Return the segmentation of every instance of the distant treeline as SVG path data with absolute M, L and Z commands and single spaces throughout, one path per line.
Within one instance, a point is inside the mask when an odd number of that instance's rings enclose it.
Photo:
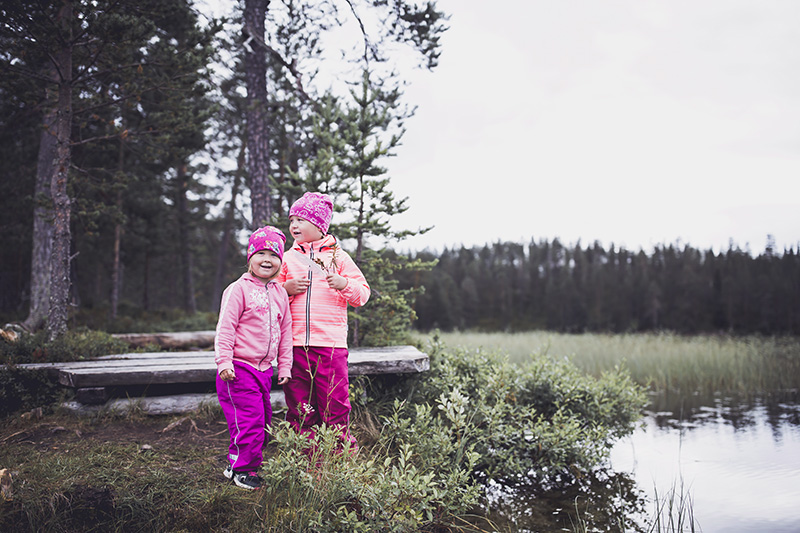
M 424 292 L 416 299 L 416 326 L 420 329 L 478 329 L 490 331 L 544 329 L 567 332 L 630 332 L 654 330 L 669 330 L 681 333 L 723 332 L 775 334 L 800 333 L 800 259 L 796 250 L 791 249 L 778 253 L 770 243 L 760 255 L 755 256 L 732 245 L 726 252 L 701 251 L 690 246 L 659 245 L 650 253 L 611 247 L 607 249 L 599 244 L 566 246 L 557 240 L 527 244 L 501 243 L 474 248 L 446 249 L 442 253 L 418 252 L 416 259 L 439 260 L 434 268 L 404 281 L 407 287 L 425 287 Z

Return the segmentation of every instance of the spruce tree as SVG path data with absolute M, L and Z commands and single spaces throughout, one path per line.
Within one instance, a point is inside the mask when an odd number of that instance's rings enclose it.
M 167 93 L 197 74 L 197 56 L 208 52 L 208 33 L 189 43 L 181 37 L 197 22 L 186 3 L 179 0 L 162 1 L 150 0 L 134 2 L 129 0 L 92 2 L 63 0 L 55 4 L 12 0 L 3 4 L 0 38 L 10 46 L 0 62 L 4 74 L 20 79 L 32 79 L 35 89 L 25 93 L 27 106 L 41 109 L 42 139 L 39 150 L 40 169 L 49 170 L 50 200 L 42 203 L 50 209 L 46 216 L 53 226 L 51 258 L 34 254 L 31 275 L 42 274 L 49 267 L 50 279 L 48 325 L 51 339 L 65 331 L 71 282 L 74 275 L 72 241 L 73 214 L 80 213 L 83 220 L 93 224 L 98 216 L 119 211 L 119 182 L 124 173 L 126 151 L 119 141 L 159 136 L 159 145 L 177 142 L 174 128 L 165 132 L 161 119 L 155 127 L 152 122 L 138 129 L 132 125 L 134 115 L 142 113 L 143 99 L 156 93 Z M 130 106 L 129 121 L 117 113 L 125 105 Z M 159 57 L 154 53 L 163 44 L 170 51 Z M 48 238 L 35 229 L 34 242 Z M 199 125 L 197 112 L 186 124 Z M 39 319 L 32 313 L 31 324 L 38 325 Z M 97 192 L 96 202 L 89 199 Z

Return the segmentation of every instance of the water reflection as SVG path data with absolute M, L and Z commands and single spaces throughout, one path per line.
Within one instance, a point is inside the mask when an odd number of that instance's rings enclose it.
M 531 486 L 509 488 L 491 484 L 484 507 L 481 512 L 489 521 L 476 520 L 475 524 L 483 531 L 525 532 L 602 531 L 620 531 L 637 532 L 644 531 L 637 520 L 645 511 L 647 503 L 644 492 L 638 487 L 632 475 L 600 470 L 574 484 L 546 488 Z
M 656 398 L 642 428 L 616 445 L 610 458 L 614 470 L 632 474 L 641 488 L 652 498 L 656 492 L 662 494 L 677 483 L 681 483 L 691 497 L 694 515 L 705 533 L 767 531 L 777 533 L 800 532 L 800 415 L 797 393 L 787 396 L 745 400 L 728 397 L 716 397 L 709 399 L 690 398 L 677 405 L 664 398 Z
M 729 424 L 736 430 L 744 430 L 764 422 L 775 430 L 778 437 L 785 426 L 800 426 L 800 394 L 796 390 L 771 393 L 769 396 L 756 397 L 709 395 L 698 395 L 683 396 L 678 394 L 660 393 L 652 395 L 650 407 L 646 414 L 654 420 L 660 428 L 691 428 L 703 425 L 724 423 Z
M 654 518 L 656 503 L 672 493 L 689 499 L 694 519 L 704 533 L 742 533 L 747 532 L 800 533 L 800 398 L 797 391 L 761 398 L 739 398 L 723 396 L 681 398 L 664 395 L 654 397 L 641 427 L 613 448 L 608 471 L 601 471 L 573 486 L 544 490 L 540 488 L 506 489 L 496 486 L 490 487 L 484 511 L 492 524 L 475 522 L 481 530 L 546 532 L 565 531 L 649 531 L 646 524 Z

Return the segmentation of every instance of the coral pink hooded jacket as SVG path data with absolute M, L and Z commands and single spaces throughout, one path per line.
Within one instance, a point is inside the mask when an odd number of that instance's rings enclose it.
M 248 273 L 244 273 L 239 279 L 228 286 L 223 293 L 215 340 L 215 359 L 218 374 L 226 369 L 232 369 L 234 360 L 245 363 L 261 371 L 267 370 L 277 358 L 278 378 L 290 377 L 293 359 L 292 348 L 292 321 L 287 293 L 284 288 L 273 280 L 265 286 L 261 281 Z
M 311 279 L 311 284 L 306 292 L 289 297 L 292 316 L 293 341 L 295 346 L 305 346 L 347 348 L 348 327 L 347 322 L 347 306 L 361 307 L 369 300 L 370 288 L 363 274 L 353 260 L 338 244 L 336 238 L 331 235 L 327 235 L 319 241 L 302 243 L 295 242 L 291 249 L 285 253 L 281 270 L 276 279 L 281 284 L 291 279 L 306 278 Z M 340 291 L 330 288 L 322 273 L 308 266 L 299 256 L 303 256 L 321 265 L 324 269 L 337 273 L 347 279 L 348 285 Z

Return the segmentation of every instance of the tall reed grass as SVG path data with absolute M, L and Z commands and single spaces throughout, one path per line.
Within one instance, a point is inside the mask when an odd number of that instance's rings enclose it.
M 597 376 L 620 365 L 627 367 L 633 380 L 656 391 L 678 392 L 682 394 L 703 393 L 759 394 L 796 389 L 800 380 L 800 337 L 735 337 L 722 335 L 684 336 L 668 333 L 614 334 L 566 334 L 542 331 L 522 333 L 489 333 L 467 332 L 437 333 L 445 346 L 502 353 L 508 356 L 510 361 L 522 363 L 536 354 L 545 354 L 554 359 L 568 358 L 580 369 L 590 375 Z M 417 339 L 424 343 L 434 335 L 417 333 Z
M 689 488 L 685 486 L 682 477 L 679 482 L 674 484 L 666 493 L 659 493 L 657 488 L 652 502 L 653 510 L 645 519 L 644 523 L 638 525 L 631 523 L 629 518 L 620 515 L 614 522 L 611 530 L 621 533 L 626 533 L 634 531 L 641 533 L 694 533 L 702 530 L 694 514 L 693 500 Z M 576 533 L 586 533 L 600 531 L 592 524 L 590 509 L 581 507 L 576 499 L 575 504 L 575 517 L 572 521 L 571 532 Z

